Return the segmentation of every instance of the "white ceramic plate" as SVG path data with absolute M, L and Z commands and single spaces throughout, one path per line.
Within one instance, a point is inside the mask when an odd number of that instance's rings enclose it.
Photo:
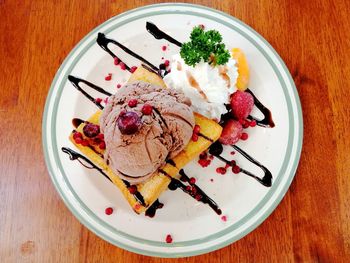
M 46 161 L 53 183 L 64 201 L 75 216 L 87 227 L 102 238 L 122 248 L 141 254 L 163 257 L 180 257 L 201 254 L 221 248 L 239 239 L 253 230 L 273 211 L 285 194 L 293 178 L 298 164 L 302 143 L 302 118 L 300 104 L 296 89 L 289 73 L 282 60 L 269 44 L 255 31 L 240 21 L 224 13 L 201 6 L 184 4 L 162 4 L 142 7 L 116 16 L 99 26 L 86 36 L 72 51 L 61 66 L 54 79 L 47 99 L 43 121 L 43 143 Z M 157 40 L 145 30 L 146 21 L 151 21 L 180 41 L 186 41 L 193 26 L 203 24 L 210 29 L 220 30 L 227 48 L 240 47 L 247 56 L 251 70 L 250 88 L 255 94 L 272 112 L 276 127 L 272 129 L 259 127 L 252 129 L 248 129 L 249 137 L 248 141 L 241 141 L 238 145 L 270 169 L 274 177 L 272 187 L 268 188 L 242 173 L 235 175 L 231 172 L 224 175 L 216 174 L 215 168 L 223 165 L 217 159 L 206 169 L 201 168 L 195 161 L 184 168 L 188 174 L 197 178 L 198 185 L 217 202 L 227 217 L 227 222 L 223 221 L 207 206 L 195 201 L 180 190 L 174 192 L 168 191 L 161 195 L 160 200 L 166 205 L 152 218 L 135 214 L 124 199 L 117 188 L 96 171 L 86 169 L 77 162 L 70 161 L 67 155 L 60 150 L 63 146 L 75 149 L 67 138 L 73 128 L 70 121 L 75 117 L 86 119 L 96 111 L 96 106 L 78 92 L 66 78 L 70 74 L 88 80 L 108 90 L 112 93 L 116 90 L 116 84 L 126 82 L 130 73 L 121 70 L 113 64 L 113 59 L 96 44 L 97 32 L 103 32 L 110 38 L 118 40 L 156 65 L 162 62 L 161 57 L 169 58 L 180 49 L 171 43 L 165 52 L 161 46 L 169 44 L 164 40 Z M 244 168 L 261 175 L 261 171 L 237 153 L 233 158 Z M 114 47 L 113 51 L 130 65 L 138 65 L 136 60 Z M 104 212 L 105 208 L 111 206 L 116 211 L 108 217 Z M 173 244 L 167 244 L 164 237 L 170 233 L 173 238 Z M 104 78 L 109 73 L 113 73 L 112 80 L 107 82 Z M 226 149 L 225 156 L 229 158 L 231 149 Z M 253 115 L 259 115 L 257 110 Z

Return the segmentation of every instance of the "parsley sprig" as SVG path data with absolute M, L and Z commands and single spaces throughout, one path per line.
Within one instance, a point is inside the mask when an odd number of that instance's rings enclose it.
M 194 66 L 202 60 L 202 59 L 210 64 L 214 65 L 221 65 L 227 63 L 229 59 L 230 55 L 229 51 L 225 47 L 225 45 L 222 41 L 222 36 L 218 31 L 214 30 L 204 31 L 203 27 L 198 26 L 193 28 L 190 37 L 190 41 L 183 44 L 181 48 L 180 54 L 183 59 L 187 65 Z

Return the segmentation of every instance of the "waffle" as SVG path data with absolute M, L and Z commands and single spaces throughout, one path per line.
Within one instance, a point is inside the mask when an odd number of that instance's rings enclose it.
M 171 180 L 171 177 L 177 178 L 179 171 L 183 167 L 194 158 L 204 151 L 215 141 L 219 138 L 222 130 L 221 126 L 215 122 L 197 113 L 194 113 L 195 123 L 201 127 L 199 139 L 195 142 L 191 140 L 184 149 L 176 156 L 170 160 L 155 173 L 154 175 L 144 182 L 136 185 L 137 189 L 137 193 L 131 194 L 128 188 L 130 185 L 127 181 L 123 180 L 115 173 L 111 169 L 106 163 L 103 157 L 104 151 L 97 146 L 92 145 L 84 146 L 80 144 L 76 144 L 73 138 L 74 130 L 69 137 L 73 144 L 95 164 L 103 170 L 110 179 L 120 190 L 135 212 L 139 214 L 143 212 L 155 202 L 162 192 L 166 190 Z M 132 75 L 128 82 L 142 81 L 161 86 L 166 88 L 162 78 L 140 66 Z M 86 121 L 95 124 L 99 124 L 99 119 L 102 111 L 97 111 Z M 83 134 L 84 139 L 88 139 L 83 132 L 83 127 L 86 125 L 83 121 L 75 130 Z

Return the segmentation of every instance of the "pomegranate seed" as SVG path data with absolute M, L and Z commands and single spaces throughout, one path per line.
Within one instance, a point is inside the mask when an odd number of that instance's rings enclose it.
M 107 215 L 111 215 L 113 212 L 113 208 L 111 207 L 109 207 L 105 209 L 105 214 Z
M 232 167 L 236 166 L 236 161 L 235 160 L 231 160 L 230 163 Z
M 82 138 L 82 133 L 78 132 L 74 132 L 73 137 L 74 141 L 75 140 L 78 138 Z
M 250 123 L 250 127 L 255 127 L 257 125 L 256 120 L 252 120 Z
M 110 72 L 105 78 L 106 81 L 110 81 L 112 79 L 112 75 Z
M 206 152 L 202 152 L 199 156 L 200 159 L 207 159 L 208 155 Z
M 193 195 L 196 195 L 197 193 L 197 188 L 194 186 L 192 186 L 191 191 Z
M 146 115 L 151 115 L 153 108 L 150 104 L 144 104 L 141 110 L 142 113 Z
M 211 154 L 209 157 L 210 160 L 213 160 L 214 158 L 213 154 L 212 156 Z
M 189 181 L 190 184 L 192 185 L 196 183 L 196 179 L 193 177 L 191 177 Z
M 83 140 L 84 139 L 77 137 L 79 138 L 74 139 L 76 144 L 82 144 Z
M 96 136 L 99 138 L 99 139 L 104 140 L 104 134 L 100 133 Z
M 206 27 L 202 24 L 200 24 L 199 26 L 203 31 L 205 28 Z
M 230 154 L 233 155 L 235 154 L 235 151 L 231 151 Z
M 89 141 L 85 139 L 83 141 L 82 139 L 81 145 L 86 146 L 90 145 L 89 144 Z
M 101 103 L 102 102 L 102 98 L 96 98 L 95 101 L 97 103 Z
M 240 171 L 241 170 L 239 166 L 236 165 L 233 167 L 232 168 L 233 173 L 238 174 Z
M 162 45 L 162 50 L 165 51 L 166 51 L 167 47 L 164 45 L 163 47 Z
M 166 237 L 165 241 L 167 242 L 165 243 L 172 243 L 173 240 L 171 235 L 169 233 Z
M 194 133 L 192 135 L 192 141 L 196 142 L 197 140 L 198 142 L 198 137 L 199 139 L 198 134 Z
M 248 138 L 248 134 L 246 133 L 242 133 L 240 139 L 243 140 L 247 140 Z
M 107 97 L 103 100 L 106 105 L 108 102 L 108 97 Z
M 244 123 L 242 124 L 243 128 L 248 128 L 250 126 L 250 122 L 248 120 L 244 120 Z
M 213 182 L 215 180 L 211 178 L 210 181 Z
M 191 191 L 191 186 L 187 185 L 189 186 L 186 186 L 186 191 L 189 192 Z
M 130 69 L 130 72 L 133 73 L 137 70 L 137 67 L 136 66 L 132 66 Z
M 216 172 L 220 174 L 225 174 L 226 172 L 226 168 L 224 167 L 218 167 L 217 169 L 216 167 Z
M 199 125 L 195 125 L 193 131 L 194 133 L 198 134 L 200 131 L 200 126 Z
M 117 85 L 117 89 L 121 88 L 121 84 L 118 83 Z
M 201 159 L 199 160 L 198 161 L 198 162 L 203 168 L 209 166 L 211 162 L 211 160 Z
M 170 63 L 170 61 L 169 60 L 165 60 L 164 63 L 165 66 L 168 67 Z
M 162 60 L 164 60 L 164 57 L 161 57 Z
M 227 163 L 226 162 L 225 169 L 226 169 L 230 167 L 231 165 Z
M 117 57 L 115 57 L 114 60 L 114 65 L 118 65 L 120 62 L 119 58 Z
M 225 222 L 227 221 L 227 215 L 226 217 L 225 215 L 221 217 L 221 220 Z
M 137 103 L 137 99 L 131 99 L 130 101 L 129 99 L 128 106 L 131 107 L 136 107 L 138 102 Z
M 101 139 L 97 137 L 96 137 L 92 139 L 92 144 L 95 145 L 99 145 L 101 143 Z
M 128 187 L 128 189 L 130 193 L 131 194 L 135 194 L 137 192 L 137 188 L 136 185 L 132 185 Z
M 169 74 L 171 71 L 171 69 L 169 69 L 168 72 Z
M 101 141 L 99 145 L 99 148 L 102 150 L 106 149 L 106 145 L 104 141 Z
M 196 200 L 199 201 L 203 198 L 202 197 L 200 194 L 196 194 L 195 197 Z
M 121 69 L 124 70 L 126 69 L 126 65 L 122 62 L 119 63 L 121 64 L 119 64 Z

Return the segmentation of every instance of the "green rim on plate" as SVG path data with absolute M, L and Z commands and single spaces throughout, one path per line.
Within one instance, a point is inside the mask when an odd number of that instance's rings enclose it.
M 102 238 L 120 247 L 136 253 L 153 256 L 168 257 L 181 257 L 202 254 L 221 248 L 241 238 L 253 230 L 266 219 L 279 203 L 285 194 L 294 176 L 299 161 L 302 143 L 302 136 L 303 128 L 300 101 L 293 81 L 286 67 L 274 49 L 257 33 L 242 22 L 222 12 L 209 8 L 201 6 L 188 4 L 172 4 L 168 3 L 141 7 L 121 14 L 110 19 L 93 30 L 83 39 L 76 46 L 70 53 L 61 66 L 56 75 L 51 86 L 47 99 L 43 119 L 43 146 L 45 155 L 45 159 L 53 182 L 57 190 L 67 206 L 76 217 L 86 226 L 92 231 Z M 243 218 L 234 224 L 221 231 L 203 238 L 169 244 L 161 242 L 139 238 L 118 230 L 101 219 L 88 208 L 81 200 L 69 182 L 65 173 L 62 165 L 58 156 L 59 149 L 57 145 L 56 126 L 57 108 L 68 76 L 81 57 L 96 41 L 90 41 L 77 55 L 76 53 L 79 47 L 90 37 L 95 34 L 102 28 L 114 21 L 130 14 L 149 9 L 156 9 L 159 7 L 169 7 L 166 11 L 150 11 L 146 13 L 135 16 L 115 24 L 103 31 L 107 33 L 131 21 L 149 16 L 171 14 L 181 14 L 207 18 L 238 32 L 252 43 L 264 56 L 270 64 L 279 80 L 286 98 L 288 111 L 290 128 L 286 153 L 280 172 L 271 188 L 255 208 Z M 112 238 L 106 235 L 98 229 L 78 211 L 72 205 L 62 189 L 57 179 L 48 154 L 49 151 L 53 151 L 56 164 L 59 168 L 60 172 L 67 187 L 85 214 L 97 224 L 131 241 L 161 247 L 180 247 L 196 245 L 219 238 L 243 225 L 261 209 L 266 204 L 280 184 L 284 175 L 289 177 L 279 195 L 274 202 L 251 226 L 232 238 L 222 243 L 198 250 L 180 253 L 174 253 L 170 251 L 169 253 L 149 251 L 133 247 Z M 255 40 L 246 33 L 234 25 L 212 15 L 216 13 L 222 15 L 247 29 L 265 43 L 269 49 L 273 52 L 287 75 L 289 79 L 289 86 L 291 86 L 297 108 L 299 134 L 294 134 L 294 129 L 295 121 L 292 115 L 292 107 L 290 99 L 287 96 L 287 85 L 284 81 L 279 70 L 263 48 L 257 44 Z M 290 161 L 293 136 L 298 136 L 298 143 L 293 166 L 289 175 L 284 174 Z M 59 85 L 57 96 L 52 96 L 53 90 L 62 71 L 66 66 L 67 61 L 74 56 L 73 60 Z M 50 104 L 54 101 L 52 116 L 53 121 L 51 127 L 47 126 L 49 104 Z M 53 138 L 51 150 L 48 147 L 46 132 L 49 128 Z M 176 9 L 176 7 L 185 7 L 192 7 L 193 11 Z M 210 15 L 199 12 L 201 8 L 214 13 Z

